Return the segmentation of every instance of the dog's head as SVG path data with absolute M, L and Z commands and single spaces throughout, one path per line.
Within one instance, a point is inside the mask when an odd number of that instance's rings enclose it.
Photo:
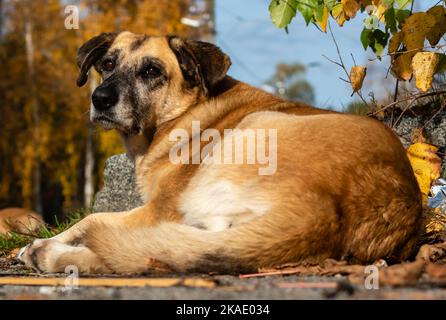
M 224 78 L 231 63 L 229 57 L 213 44 L 198 41 L 186 40 L 176 37 L 155 37 L 127 32 L 119 33 L 103 33 L 91 39 L 81 46 L 78 52 L 77 62 L 80 69 L 79 77 L 77 82 L 78 86 L 83 86 L 87 81 L 88 73 L 92 65 L 101 74 L 103 81 L 94 91 L 92 95 L 92 106 L 90 116 L 92 121 L 99 123 L 106 129 L 117 129 L 126 135 L 134 135 L 165 122 L 177 118 L 191 107 L 209 96 L 215 86 Z

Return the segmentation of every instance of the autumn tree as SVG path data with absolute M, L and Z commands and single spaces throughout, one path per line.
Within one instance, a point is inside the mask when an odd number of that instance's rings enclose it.
M 282 97 L 290 100 L 306 102 L 310 104 L 314 103 L 314 91 L 312 86 L 305 78 L 306 68 L 304 65 L 297 63 L 290 64 L 282 63 L 277 64 L 275 74 L 265 83 L 275 88 L 276 92 Z
M 128 30 L 153 34 L 174 33 L 187 36 L 188 28 L 179 21 L 187 11 L 191 1 L 185 0 L 173 2 L 165 0 L 155 1 L 139 0 L 99 1 L 88 0 L 76 3 L 80 10 L 80 29 L 65 29 L 66 15 L 64 11 L 66 3 L 58 0 L 21 1 L 3 0 L 3 30 L 0 45 L 0 63 L 2 67 L 0 81 L 0 192 L 0 207 L 15 205 L 36 209 L 35 191 L 37 184 L 41 191 L 41 201 L 46 219 L 83 206 L 86 197 L 85 186 L 88 179 L 92 180 L 94 192 L 100 187 L 105 159 L 111 155 L 124 151 L 120 139 L 116 133 L 89 126 L 90 93 L 100 79 L 92 75 L 90 85 L 80 89 L 76 86 L 78 68 L 75 63 L 77 48 L 90 38 L 102 32 Z M 40 167 L 40 183 L 35 172 L 38 163 Z M 38 109 L 38 122 L 35 116 Z

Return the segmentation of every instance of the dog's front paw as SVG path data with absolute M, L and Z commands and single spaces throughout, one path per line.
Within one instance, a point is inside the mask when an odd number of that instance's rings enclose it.
M 57 261 L 60 255 L 64 252 L 63 248 L 65 245 L 54 239 L 36 239 L 31 243 L 21 249 L 17 255 L 17 259 L 23 262 L 27 266 L 39 272 L 62 272 L 65 270 L 59 270 L 59 267 L 57 265 Z

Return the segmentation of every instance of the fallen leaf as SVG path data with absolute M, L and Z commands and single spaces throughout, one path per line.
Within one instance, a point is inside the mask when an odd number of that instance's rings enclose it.
M 364 285 L 366 277 L 370 274 L 366 272 L 366 265 L 349 265 L 347 262 L 328 259 L 319 265 L 295 264 L 288 264 L 274 268 L 265 268 L 259 269 L 259 273 L 254 274 L 240 275 L 240 278 L 244 278 L 259 277 L 277 275 L 288 275 L 292 274 L 304 276 L 314 275 L 323 276 L 333 276 L 338 274 L 347 275 L 350 282 L 359 285 Z M 416 283 L 423 273 L 426 263 L 424 260 L 417 260 L 413 262 L 394 265 L 388 267 L 386 263 L 382 260 L 378 260 L 373 264 L 379 269 L 379 285 L 390 285 L 395 286 L 408 285 Z M 286 288 L 321 288 L 325 286 L 333 286 L 333 284 L 318 284 L 311 284 L 300 282 L 294 283 L 282 283 L 279 287 Z
M 367 68 L 364 66 L 354 66 L 351 68 L 350 75 L 350 79 L 352 88 L 354 92 L 355 92 L 359 91 L 362 87 L 364 79 L 366 75 Z
M 429 263 L 426 267 L 426 272 L 429 277 L 429 278 L 437 280 L 442 280 L 446 279 L 446 265 L 444 264 L 439 264 Z
M 427 222 L 425 226 L 425 229 L 427 233 L 435 232 L 436 233 L 440 232 L 445 231 L 446 221 L 446 214 L 441 207 L 436 207 L 438 208 L 429 208 L 429 215 L 425 214 L 427 219 Z
M 415 143 L 408 147 L 407 154 L 410 162 L 416 177 L 422 196 L 424 205 L 427 201 L 427 198 L 429 193 L 432 182 L 440 177 L 441 158 L 435 153 L 438 151 L 438 147 L 425 143 Z
M 416 284 L 424 271 L 425 267 L 425 263 L 422 261 L 415 261 L 410 263 L 404 263 L 395 265 L 385 268 L 379 269 L 379 284 L 382 285 L 398 286 L 407 285 L 411 285 Z
M 288 275 L 292 274 L 303 275 L 314 275 L 333 276 L 339 274 L 344 274 L 359 273 L 363 274 L 366 266 L 360 265 L 350 265 L 345 261 L 338 261 L 331 259 L 326 259 L 323 263 L 314 265 L 315 264 L 287 264 L 273 268 L 260 268 L 258 273 L 250 274 L 245 274 L 238 276 L 241 278 L 246 278 L 259 277 L 279 275 Z
M 422 245 L 418 252 L 416 256 L 416 260 L 421 260 L 427 262 L 435 262 L 440 259 L 441 259 L 446 256 L 446 243 L 442 242 L 444 243 L 432 244 L 428 244 Z
M 10 259 L 15 259 L 20 250 L 20 248 L 16 248 L 12 250 L 11 250 L 7 256 L 6 257 Z
M 416 86 L 419 90 L 423 92 L 427 92 L 431 88 L 433 80 L 434 75 L 437 69 L 438 64 L 440 60 L 441 55 L 433 52 L 419 52 L 412 58 L 412 67 L 416 81 Z
M 380 286 L 395 286 L 412 285 L 416 283 L 423 273 L 425 266 L 425 261 L 417 261 L 412 262 L 393 265 L 389 267 L 379 268 L 379 275 L 378 280 Z M 363 272 L 361 273 L 353 273 L 348 276 L 348 280 L 352 283 L 360 286 L 364 286 L 366 278 L 370 274 Z

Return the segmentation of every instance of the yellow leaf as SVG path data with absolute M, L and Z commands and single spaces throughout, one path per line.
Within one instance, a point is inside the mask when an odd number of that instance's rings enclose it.
M 438 147 L 425 143 L 415 143 L 408 147 L 407 154 L 410 162 L 416 177 L 419 186 L 421 191 L 423 200 L 423 204 L 425 204 L 429 193 L 432 182 L 440 177 L 441 158 L 435 153 L 438 151 Z
M 442 6 L 435 6 L 427 11 L 427 14 L 432 18 L 434 22 L 434 26 L 431 29 L 426 35 L 426 37 L 431 45 L 433 46 L 437 44 L 442 37 L 446 32 L 446 9 Z
M 352 88 L 354 92 L 355 92 L 359 91 L 362 87 L 364 78 L 365 78 L 367 69 L 365 66 L 354 66 L 351 68 L 350 75 L 350 79 Z
M 344 12 L 343 11 L 337 20 L 338 25 L 342 27 L 347 19 Z
M 317 21 L 317 22 L 323 31 L 326 32 L 328 19 L 329 15 L 328 9 L 327 6 L 324 6 L 324 10 L 322 19 Z
M 420 13 L 415 13 L 406 19 L 402 28 L 403 35 L 403 41 L 408 51 L 409 50 L 419 50 L 423 49 L 426 36 L 435 25 L 435 20 L 432 16 L 428 14 L 423 12 L 418 12 Z
M 439 54 L 432 52 L 418 52 L 413 58 L 412 62 L 412 66 L 413 70 L 416 80 L 416 86 L 419 90 L 423 92 L 427 92 L 431 88 L 434 75 L 441 57 Z
M 332 8 L 331 15 L 332 13 L 333 18 L 337 19 L 343 11 L 343 7 L 342 3 L 336 3 Z
M 381 22 L 385 22 L 385 18 L 384 15 L 388 8 L 388 6 L 380 4 L 377 8 L 375 14 Z
M 346 20 L 345 14 L 344 13 L 343 4 L 341 3 L 336 3 L 332 8 L 332 9 L 331 13 L 333 17 L 337 22 L 339 26 L 343 26 L 343 25 Z
M 407 53 L 401 55 L 396 58 L 392 64 L 391 70 L 393 75 L 398 79 L 406 81 L 411 79 L 413 71 L 412 66 L 412 59 L 414 55 L 413 53 Z
M 355 0 L 341 0 L 346 18 L 354 18 L 357 12 L 360 8 L 360 4 Z

